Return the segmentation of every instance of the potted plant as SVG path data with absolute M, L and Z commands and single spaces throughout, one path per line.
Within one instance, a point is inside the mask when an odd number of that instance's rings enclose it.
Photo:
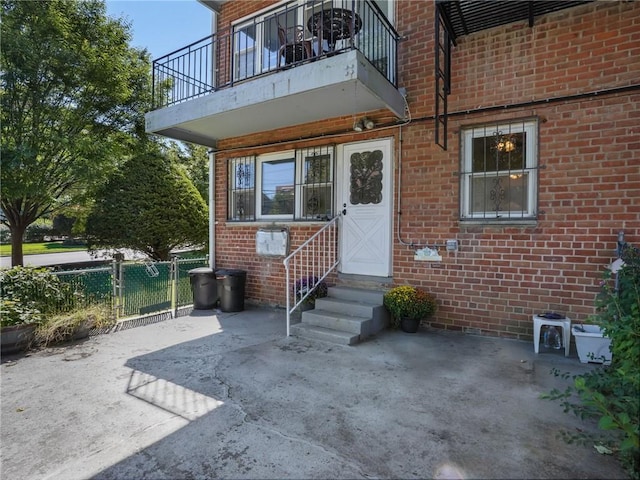
M 0 330 L 2 353 L 9 353 L 29 348 L 36 336 L 36 330 L 55 314 L 61 312 L 75 308 L 80 296 L 71 285 L 63 283 L 49 268 L 17 266 L 9 269 L 0 269 Z
M 393 320 L 392 325 L 397 328 L 398 326 L 404 331 L 408 333 L 413 333 L 417 332 L 421 320 L 430 316 L 435 312 L 437 306 L 435 298 L 426 291 L 410 286 L 406 285 L 393 288 L 384 294 L 383 303 L 392 316 Z
M 303 299 L 301 305 L 301 310 L 307 310 L 315 307 L 315 300 L 318 298 L 326 297 L 328 289 L 326 283 L 323 281 L 319 281 L 317 277 L 313 276 L 310 276 L 301 278 L 296 281 L 294 286 L 296 303 Z
M 40 312 L 31 305 L 33 304 L 23 305 L 13 300 L 2 298 L 0 301 L 0 347 L 3 354 L 13 353 L 28 348 L 34 338 L 36 327 L 41 320 Z
M 47 268 L 39 268 L 18 266 L 10 269 L 0 269 L 0 332 L 2 353 L 11 353 L 28 348 L 34 339 L 36 326 L 43 322 L 50 306 L 61 299 L 60 291 L 56 283 L 58 279 Z

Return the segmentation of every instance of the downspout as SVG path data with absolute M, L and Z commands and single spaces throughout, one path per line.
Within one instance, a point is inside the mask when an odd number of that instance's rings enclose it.
M 211 269 L 215 270 L 215 150 L 211 149 L 207 151 L 209 158 L 209 186 L 208 190 L 209 198 L 209 250 L 209 265 Z
M 209 183 L 208 187 L 209 203 L 209 243 L 208 247 L 209 255 L 209 267 L 215 271 L 215 185 L 215 150 L 212 148 L 207 151 L 209 158 L 209 172 L 208 176 Z M 212 40 L 217 32 L 218 13 L 214 10 L 211 19 L 211 30 Z M 213 86 L 216 87 L 216 82 L 217 78 L 215 72 L 217 67 L 215 63 L 216 60 L 215 49 L 212 49 L 212 59 L 211 57 Z

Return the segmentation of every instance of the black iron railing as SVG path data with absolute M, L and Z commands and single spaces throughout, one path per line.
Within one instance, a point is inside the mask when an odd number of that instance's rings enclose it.
M 370 0 L 313 0 L 302 3 L 296 0 L 267 11 L 188 45 L 153 61 L 153 109 L 162 108 L 223 89 L 231 87 L 235 84 L 328 57 L 346 50 L 356 49 L 362 52 L 369 62 L 397 87 L 397 50 L 398 34 L 379 7 Z

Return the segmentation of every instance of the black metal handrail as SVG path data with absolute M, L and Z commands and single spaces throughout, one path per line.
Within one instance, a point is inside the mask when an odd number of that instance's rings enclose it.
M 312 0 L 304 3 L 305 21 L 296 18 L 301 6 L 297 0 L 293 0 L 247 20 L 236 26 L 223 29 L 153 61 L 153 108 L 158 109 L 231 87 L 235 84 L 280 71 L 284 68 L 294 68 L 302 64 L 328 57 L 345 50 L 357 49 L 395 86 L 397 86 L 397 46 L 399 35 L 377 5 L 370 0 L 357 1 L 353 0 L 334 1 L 329 9 L 321 0 Z M 294 25 L 304 23 L 305 42 L 312 45 L 313 55 L 287 55 L 284 62 L 278 56 L 284 55 L 280 43 L 275 43 L 271 34 L 271 44 L 267 45 L 256 38 L 258 32 L 277 32 L 277 28 L 286 29 Z M 328 28 L 336 29 L 332 34 Z

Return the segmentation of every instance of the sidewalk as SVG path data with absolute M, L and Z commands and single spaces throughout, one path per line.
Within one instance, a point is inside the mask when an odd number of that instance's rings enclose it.
M 535 356 L 532 343 L 423 330 L 414 335 L 390 330 L 354 347 L 342 347 L 285 337 L 285 313 L 281 310 L 251 308 L 237 314 L 195 311 L 192 315 L 95 337 L 81 343 L 43 350 L 14 360 L 2 359 L 1 478 L 31 479 L 350 478 L 627 478 L 612 457 L 597 454 L 593 448 L 570 445 L 555 437 L 560 428 L 590 428 L 562 410 L 558 404 L 538 398 L 554 386 L 563 388 L 563 381 L 549 374 L 550 368 L 577 373 L 593 368 L 552 350 Z

